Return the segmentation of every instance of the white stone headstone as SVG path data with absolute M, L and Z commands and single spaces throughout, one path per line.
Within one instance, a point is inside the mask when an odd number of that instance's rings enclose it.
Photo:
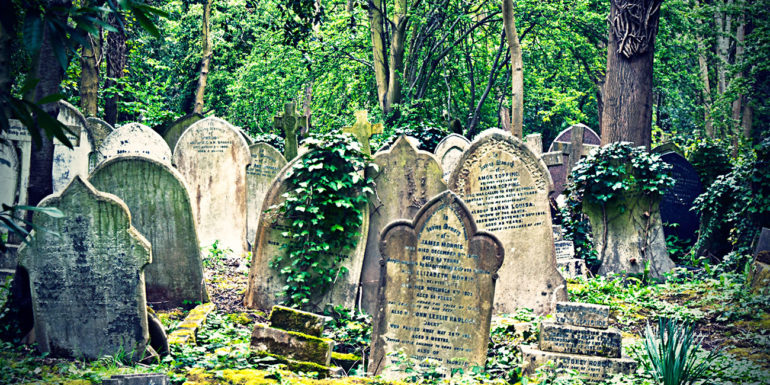
M 440 141 L 434 152 L 442 167 L 443 171 L 443 180 L 448 181 L 449 177 L 463 153 L 470 145 L 470 141 L 461 135 L 455 134 L 450 134 Z
M 87 177 L 89 171 L 90 159 L 90 155 L 93 150 L 93 139 L 88 128 L 88 124 L 85 118 L 77 108 L 66 102 L 60 100 L 59 105 L 59 112 L 57 119 L 71 130 L 73 133 L 67 133 L 67 137 L 74 147 L 70 149 L 56 139 L 54 139 L 54 157 L 52 169 L 53 179 L 53 190 L 55 193 L 63 190 L 76 175 Z
M 99 164 L 110 158 L 120 155 L 136 155 L 145 157 L 156 160 L 165 164 L 170 165 L 172 156 L 171 151 L 163 138 L 157 133 L 149 127 L 139 123 L 128 123 L 116 129 L 108 135 L 98 149 Z

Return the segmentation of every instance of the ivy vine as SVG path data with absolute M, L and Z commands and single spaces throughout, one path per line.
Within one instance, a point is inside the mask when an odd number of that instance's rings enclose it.
M 368 156 L 361 151 L 361 146 L 352 135 L 335 131 L 323 134 L 313 134 L 303 142 L 310 150 L 290 171 L 287 179 L 288 185 L 283 202 L 270 208 L 283 216 L 287 229 L 282 234 L 287 240 L 283 247 L 286 252 L 273 257 L 271 267 L 279 271 L 286 284 L 283 289 L 287 304 L 301 308 L 306 307 L 327 293 L 336 280 L 347 272 L 342 263 L 350 252 L 356 247 L 360 235 L 359 229 L 363 221 L 363 209 L 368 201 L 367 195 L 373 194 L 373 180 L 364 177 L 364 170 L 368 167 L 375 167 Z

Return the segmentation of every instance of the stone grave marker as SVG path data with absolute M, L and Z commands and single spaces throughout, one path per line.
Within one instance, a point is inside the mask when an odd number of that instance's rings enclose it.
M 532 152 L 539 157 L 541 156 L 543 151 L 542 147 L 542 136 L 539 132 L 525 136 L 525 143 Z
M 249 147 L 251 156 L 251 163 L 246 167 L 247 189 L 247 205 L 248 209 L 247 228 L 247 240 L 249 244 L 253 243 L 255 237 L 263 202 L 268 189 L 276 175 L 286 165 L 286 160 L 280 152 L 270 145 L 266 143 L 255 143 Z
M 552 225 L 554 240 L 556 242 L 564 240 L 562 226 L 558 225 Z
M 131 225 L 131 217 L 125 204 L 113 195 L 100 192 L 78 175 L 60 194 L 51 195 L 40 202 L 39 207 L 56 207 L 64 213 L 64 218 L 55 218 L 39 213 L 34 213 L 34 224 L 49 231 L 37 231 L 35 236 L 19 250 L 19 263 L 29 275 L 37 342 L 40 350 L 55 356 L 95 359 L 103 355 L 116 355 L 125 351 L 137 361 L 144 352 L 149 338 L 148 330 L 143 267 L 151 261 L 150 243 Z
M 99 148 L 104 140 L 110 133 L 114 131 L 114 127 L 108 123 L 101 119 L 94 117 L 87 117 L 86 120 L 94 141 L 94 146 L 97 150 Z
M 268 352 L 292 359 L 307 362 L 311 362 L 328 367 L 331 362 L 332 350 L 335 342 L 331 339 L 322 338 L 322 331 L 330 318 L 281 306 L 274 306 L 269 317 L 269 325 L 260 323 L 255 325 L 252 334 L 250 344 L 251 348 L 258 351 Z
M 433 197 L 446 190 L 446 185 L 442 179 L 442 170 L 436 159 L 431 153 L 419 150 L 402 135 L 396 141 L 389 150 L 377 152 L 372 160 L 378 165 L 379 171 L 374 177 L 376 194 L 371 203 L 368 236 L 363 266 L 361 274 L 360 302 L 363 310 L 369 314 L 375 314 L 380 275 L 380 261 L 382 257 L 379 248 L 379 235 L 388 223 L 401 218 L 412 218 L 423 205 Z
M 551 313 L 555 302 L 566 299 L 566 282 L 557 269 L 554 246 L 552 224 L 548 196 L 551 186 L 550 176 L 545 165 L 522 141 L 501 130 L 493 129 L 481 133 L 462 156 L 451 176 L 448 185 L 449 189 L 461 196 L 468 206 L 478 227 L 495 235 L 505 246 L 506 260 L 499 272 L 501 279 L 495 292 L 495 312 L 500 313 L 513 313 L 517 308 L 524 307 L 532 309 L 539 314 Z
M 15 147 L 4 142 L 0 142 L 0 206 L 5 205 L 12 206 L 17 204 L 18 199 L 17 194 L 19 189 L 21 168 L 21 161 Z
M 284 110 L 282 114 L 279 114 L 274 117 L 274 127 L 283 130 L 285 137 L 284 156 L 289 161 L 293 159 L 298 155 L 297 130 L 301 128 L 308 128 L 310 124 L 309 118 L 303 115 L 298 114 L 296 110 L 295 103 L 290 102 L 284 104 Z
M 463 153 L 470 145 L 470 141 L 461 135 L 455 134 L 450 134 L 440 141 L 435 150 L 434 153 L 441 165 L 443 172 L 443 177 L 444 181 L 448 181 L 450 175 Z
M 54 155 L 52 168 L 53 188 L 53 192 L 60 192 L 66 187 L 75 175 L 87 176 L 89 172 L 91 163 L 91 154 L 94 150 L 93 139 L 88 128 L 88 124 L 85 118 L 77 108 L 68 103 L 63 101 L 59 101 L 59 112 L 56 119 L 69 128 L 73 132 L 66 134 L 68 138 L 74 147 L 72 149 L 68 148 L 56 139 L 53 140 L 54 144 Z
M 699 226 L 699 214 L 689 210 L 693 207 L 694 199 L 704 191 L 698 173 L 682 154 L 681 150 L 672 144 L 665 144 L 653 149 L 652 153 L 658 153 L 663 161 L 672 166 L 671 172 L 675 183 L 663 196 L 660 203 L 660 213 L 664 226 L 664 233 L 667 237 L 671 235 L 677 236 L 680 240 L 692 243 L 697 239 L 696 232 Z M 676 222 L 677 227 L 665 226 Z
M 420 362 L 429 358 L 438 361 L 440 365 L 448 369 L 461 368 L 468 372 L 472 366 L 483 366 L 486 359 L 497 272 L 503 262 L 504 252 L 502 243 L 493 235 L 477 230 L 468 208 L 459 197 L 450 191 L 445 191 L 426 203 L 412 221 L 402 220 L 391 222 L 382 232 L 380 247 L 383 258 L 377 311 L 373 323 L 372 344 L 369 372 L 376 375 L 381 374 L 388 379 L 398 377 L 399 372 L 395 371 L 390 353 L 402 350 L 410 358 Z
M 373 134 L 381 134 L 383 131 L 383 126 L 381 123 L 375 124 L 368 122 L 368 111 L 364 110 L 355 111 L 356 121 L 353 126 L 343 127 L 341 132 L 353 134 L 361 145 L 362 152 L 368 155 L 371 155 L 370 139 Z
M 177 168 L 184 177 L 193 203 L 199 238 L 202 247 L 208 247 L 216 240 L 220 240 L 220 247 L 232 249 L 236 256 L 243 254 L 246 249 L 247 206 L 246 167 L 251 160 L 247 143 L 236 129 L 226 121 L 213 117 L 208 117 L 193 124 L 180 137 L 174 150 L 173 161 Z
M 561 260 L 574 258 L 575 253 L 574 246 L 572 241 L 563 240 L 555 242 L 555 253 L 557 261 Z
M 30 171 L 30 159 L 32 148 L 32 138 L 27 130 L 19 120 L 9 119 L 9 129 L 0 134 L 0 138 L 4 143 L 0 145 L 0 179 L 0 203 L 11 205 L 26 205 Z M 7 254 L 0 254 L 0 269 L 14 269 L 16 265 L 15 255 Z M 8 240 L 9 249 L 15 249 L 22 240 L 12 236 Z
M 160 127 L 161 128 L 156 127 L 157 131 L 167 143 L 169 148 L 173 150 L 176 146 L 177 141 L 181 136 L 191 125 L 200 120 L 203 119 L 203 115 L 193 113 L 180 117 L 166 126 Z
M 567 179 L 571 171 L 581 158 L 587 156 L 592 149 L 599 147 L 600 143 L 600 137 L 593 130 L 582 124 L 576 124 L 560 132 L 549 147 L 548 152 L 540 155 L 547 166 L 554 185 L 551 197 L 554 198 L 561 194 L 565 188 Z
M 102 144 L 98 149 L 99 155 L 99 163 L 103 162 L 108 159 L 120 155 L 137 155 L 157 160 L 158 161 L 170 165 L 172 156 L 171 151 L 163 138 L 149 127 L 139 123 L 128 123 L 116 129 L 105 138 Z
M 130 210 L 133 226 L 151 242 L 153 250 L 153 262 L 145 268 L 145 282 L 148 302 L 156 309 L 165 309 L 175 307 L 190 307 L 196 302 L 208 302 L 208 297 L 203 277 L 203 270 L 198 240 L 190 197 L 182 176 L 177 171 L 167 164 L 154 159 L 129 155 L 121 155 L 110 159 L 101 164 L 91 175 L 89 181 L 99 190 L 113 194 L 121 198 Z
M 758 294 L 764 289 L 770 286 L 770 228 L 762 228 L 755 250 L 754 257 L 754 261 L 752 265 L 750 275 L 748 280 L 753 293 Z

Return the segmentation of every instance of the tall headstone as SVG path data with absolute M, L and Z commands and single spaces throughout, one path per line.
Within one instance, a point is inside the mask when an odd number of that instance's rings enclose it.
M 131 225 L 131 217 L 125 204 L 113 195 L 99 192 L 80 176 L 76 176 L 60 194 L 51 195 L 40 202 L 39 207 L 58 207 L 65 215 L 57 219 L 41 213 L 34 213 L 34 223 L 47 231 L 37 231 L 31 242 L 20 249 L 19 264 L 28 272 L 34 314 L 36 339 L 40 350 L 55 356 L 95 359 L 103 355 L 116 355 L 125 353 L 137 360 L 144 353 L 149 337 L 148 330 L 143 267 L 151 261 L 150 243 Z
M 285 137 L 284 155 L 286 159 L 290 161 L 297 156 L 298 147 L 297 140 L 297 130 L 301 128 L 306 128 L 310 125 L 309 117 L 298 114 L 294 103 L 289 102 L 284 104 L 284 110 L 282 114 L 279 114 L 274 117 L 274 127 L 283 130 Z
M 18 198 L 17 194 L 19 189 L 21 169 L 21 161 L 18 154 L 13 146 L 4 142 L 0 142 L 0 208 L 4 205 L 12 206 L 18 203 Z
M 130 211 L 133 226 L 151 242 L 153 250 L 153 262 L 144 269 L 147 300 L 154 308 L 190 307 L 196 302 L 207 302 L 208 297 L 203 277 L 203 271 L 198 240 L 190 197 L 182 176 L 174 169 L 167 164 L 154 159 L 138 156 L 123 155 L 107 160 L 94 170 L 89 179 L 95 188 L 113 194 L 122 199 Z
M 555 198 L 564 191 L 570 172 L 582 157 L 586 157 L 592 149 L 599 147 L 600 143 L 600 137 L 593 130 L 582 124 L 576 124 L 566 129 L 559 133 L 550 146 L 547 153 L 540 155 L 547 166 L 555 187 L 550 197 Z
M 693 243 L 696 239 L 696 232 L 699 226 L 699 215 L 691 210 L 694 200 L 704 191 L 698 173 L 682 154 L 681 150 L 672 144 L 664 144 L 651 151 L 658 154 L 664 162 L 672 166 L 671 171 L 675 184 L 663 196 L 660 203 L 660 213 L 664 226 L 664 233 L 667 237 L 672 234 L 682 241 Z M 669 226 L 665 224 L 677 224 L 677 226 Z
M 87 178 L 91 164 L 91 154 L 94 148 L 93 139 L 88 128 L 88 124 L 85 118 L 77 108 L 68 103 L 63 101 L 59 101 L 59 111 L 57 120 L 69 128 L 72 133 L 67 133 L 67 137 L 74 147 L 70 149 L 56 139 L 54 139 L 54 155 L 52 168 L 53 188 L 53 192 L 61 192 L 77 174 Z
M 86 120 L 94 142 L 94 146 L 97 150 L 109 134 L 114 131 L 114 127 L 108 123 L 101 119 L 94 117 L 87 117 Z
M 30 160 L 32 148 L 32 137 L 19 120 L 9 119 L 9 129 L 0 133 L 0 138 L 3 142 L 0 146 L 2 153 L 0 157 L 0 173 L 3 179 L 0 183 L 0 202 L 10 206 L 27 204 L 27 198 L 30 170 Z M 23 240 L 10 234 L 7 242 L 8 250 L 4 253 L 0 253 L 0 269 L 6 269 L 8 273 L 16 268 L 16 259 L 15 252 L 18 246 Z M 9 191 L 13 185 L 13 192 Z
M 408 358 L 421 362 L 429 358 L 438 361 L 440 365 L 449 369 L 462 368 L 467 373 L 472 366 L 483 366 L 487 355 L 492 309 L 498 270 L 503 262 L 504 252 L 502 243 L 494 236 L 477 230 L 468 208 L 458 196 L 446 190 L 425 204 L 412 221 L 402 220 L 391 222 L 382 232 L 380 249 L 383 256 L 377 312 L 373 323 L 372 344 L 369 372 L 390 377 L 398 377 L 393 367 L 393 357 L 387 354 L 402 350 Z
M 262 205 L 268 189 L 279 171 L 286 165 L 286 160 L 280 152 L 270 145 L 266 143 L 257 143 L 250 146 L 251 162 L 247 167 L 246 171 L 247 185 L 247 205 L 248 209 L 247 228 L 247 239 L 248 243 L 253 244 L 261 213 Z
M 395 220 L 403 218 L 413 218 L 419 209 L 433 197 L 446 190 L 446 185 L 442 179 L 442 170 L 436 159 L 431 153 L 419 150 L 407 140 L 405 136 L 400 136 L 388 151 L 376 153 L 373 160 L 379 170 L 377 174 L 372 176 L 375 183 L 376 194 L 371 203 L 368 235 L 363 266 L 361 274 L 360 301 L 363 310 L 369 314 L 374 314 L 376 309 L 377 292 L 380 278 L 380 261 L 382 257 L 379 248 L 379 236 L 386 225 Z
M 246 251 L 247 206 L 246 199 L 246 166 L 250 163 L 251 159 L 247 143 L 236 129 L 226 121 L 213 117 L 208 117 L 193 124 L 180 137 L 174 150 L 173 161 L 187 183 L 195 212 L 199 239 L 202 246 L 209 246 L 218 239 L 222 248 L 230 248 L 238 256 Z
M 203 115 L 194 113 L 180 117 L 169 124 L 158 129 L 157 132 L 161 135 L 168 145 L 169 149 L 174 149 L 178 140 L 181 136 L 191 125 L 200 120 L 203 119 Z
M 536 156 L 540 157 L 542 154 L 542 136 L 539 132 L 525 136 L 525 143 Z
M 355 112 L 356 121 L 353 126 L 343 127 L 341 131 L 354 135 L 361 145 L 361 151 L 368 155 L 371 155 L 370 140 L 371 136 L 375 134 L 381 134 L 383 131 L 383 127 L 381 123 L 373 124 L 368 121 L 368 112 L 365 110 L 359 110 Z
M 443 172 L 443 177 L 444 181 L 448 181 L 450 175 L 463 153 L 470 145 L 470 141 L 463 136 L 456 134 L 450 134 L 440 141 L 435 150 L 434 153 L 441 165 Z
M 506 260 L 499 272 L 501 279 L 497 287 L 495 297 L 495 312 L 500 313 L 512 313 L 518 308 L 529 308 L 540 314 L 552 313 L 555 302 L 566 300 L 566 282 L 558 270 L 555 255 L 551 215 L 548 199 L 551 183 L 550 176 L 544 163 L 520 140 L 501 130 L 493 129 L 481 133 L 462 156 L 451 176 L 448 185 L 450 189 L 462 197 L 468 206 L 478 227 L 495 235 L 505 246 Z
M 128 123 L 116 129 L 105 138 L 102 144 L 98 149 L 99 155 L 99 163 L 103 162 L 108 159 L 120 155 L 137 155 L 149 158 L 154 159 L 165 164 L 170 165 L 172 156 L 171 151 L 164 139 L 149 127 L 139 123 Z

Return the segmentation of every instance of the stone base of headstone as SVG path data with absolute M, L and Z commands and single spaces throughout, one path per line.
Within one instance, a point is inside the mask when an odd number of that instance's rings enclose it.
M 770 287 L 770 264 L 764 263 L 759 261 L 755 261 L 752 265 L 751 271 L 749 279 L 751 289 L 752 293 L 757 294 L 768 287 Z
M 569 325 L 581 327 L 585 327 L 599 329 L 607 329 L 609 326 L 609 307 L 605 306 L 592 304 L 571 302 L 560 302 L 556 304 L 556 313 L 555 318 L 557 323 L 561 325 Z
M 585 260 L 576 258 L 572 259 L 558 260 L 557 263 L 558 268 L 562 275 L 566 279 L 574 279 L 578 277 L 588 277 L 588 269 Z
M 332 349 L 334 344 L 332 340 L 315 337 L 297 332 L 287 331 L 271 327 L 265 324 L 256 324 L 251 337 L 251 348 L 258 351 L 265 351 L 292 359 L 311 362 L 326 366 L 330 366 Z
M 568 325 L 561 325 L 554 322 L 542 322 L 540 326 L 540 333 L 539 346 L 542 350 L 552 352 L 575 354 L 582 354 L 615 358 L 621 357 L 621 347 L 622 337 L 620 331 L 614 328 L 604 329 L 598 329 Z
M 617 373 L 629 374 L 634 372 L 637 365 L 636 361 L 628 357 L 618 358 L 611 358 L 596 356 L 558 353 L 542 351 L 532 346 L 525 345 L 520 348 L 523 359 L 524 370 L 528 373 L 534 373 L 534 370 L 550 361 L 554 363 L 558 368 L 563 368 L 573 370 L 579 372 L 587 380 L 593 382 L 601 382 Z
M 217 308 L 213 303 L 207 303 L 196 306 L 197 307 L 190 311 L 188 315 L 175 331 L 172 332 L 168 337 L 168 344 L 179 344 L 183 345 L 188 344 L 196 345 L 196 334 L 198 330 L 205 322 L 208 315 Z
M 140 374 L 132 374 L 114 375 L 108 379 L 101 380 L 103 385 L 169 385 L 169 378 L 166 374 L 152 373 L 142 373 Z
M 274 306 L 269 316 L 270 325 L 275 328 L 297 332 L 320 338 L 327 322 L 331 318 L 312 313 L 281 306 Z

